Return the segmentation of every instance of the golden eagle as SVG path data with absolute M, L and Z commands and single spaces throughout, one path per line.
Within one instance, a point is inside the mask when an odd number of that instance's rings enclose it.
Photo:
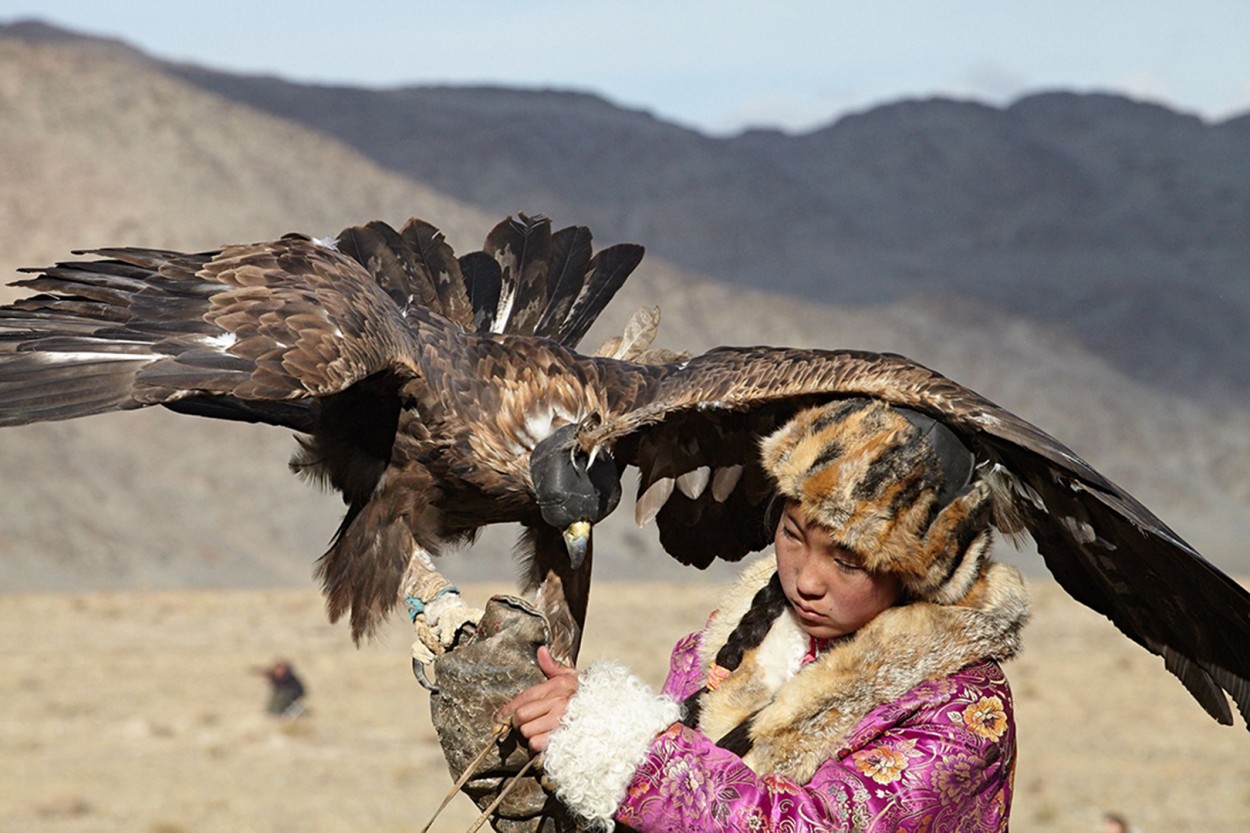
M 428 556 L 494 522 L 524 524 L 529 588 L 553 624 L 553 649 L 571 659 L 577 653 L 589 584 L 589 528 L 616 508 L 625 466 L 639 469 L 638 521 L 656 521 L 662 544 L 677 560 L 700 567 L 765 547 L 772 536 L 763 520 L 772 491 L 758 461 L 757 442 L 801 408 L 837 397 L 870 396 L 926 413 L 959 434 L 997 485 L 995 524 L 1007 534 L 1031 533 L 1050 570 L 1071 596 L 1110 618 L 1125 634 L 1159 656 L 1217 721 L 1232 723 L 1226 691 L 1246 716 L 1250 706 L 1250 596 L 1135 500 L 1046 433 L 939 374 L 897 355 L 762 347 L 719 348 L 690 359 L 647 355 L 647 326 L 618 343 L 611 355 L 586 356 L 573 348 L 642 256 L 642 247 L 622 244 L 593 253 L 589 230 L 576 226 L 553 232 L 549 220 L 522 216 L 502 222 L 488 234 L 483 250 L 457 258 L 436 228 L 414 218 L 397 231 L 379 221 L 347 229 L 330 241 L 298 236 L 196 254 L 129 248 L 92 250 L 95 259 L 59 263 L 20 283 L 40 293 L 0 309 L 0 426 L 161 404 L 180 413 L 281 425 L 304 434 L 293 467 L 323 479 L 343 494 L 348 513 L 318 567 L 332 620 L 349 613 L 354 638 L 370 634 L 401 597 L 407 576 L 432 570 Z

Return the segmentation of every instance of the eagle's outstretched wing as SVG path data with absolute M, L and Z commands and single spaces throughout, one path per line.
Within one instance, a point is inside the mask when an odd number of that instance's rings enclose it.
M 721 348 L 666 368 L 646 400 L 584 432 L 584 443 L 612 445 L 618 462 L 634 464 L 641 470 L 636 508 L 639 523 L 655 519 L 665 549 L 683 562 L 705 567 L 716 558 L 736 559 L 769 543 L 773 535 L 764 518 L 773 492 L 758 462 L 758 441 L 803 407 L 841 396 L 866 395 L 921 411 L 945 423 L 965 440 L 996 487 L 995 524 L 1010 535 L 1028 530 L 1055 578 L 1073 597 L 1106 616 L 1129 637 L 1159 656 L 1210 714 L 1222 723 L 1232 723 L 1225 692 L 1250 716 L 1250 593 L 1217 569 L 1136 500 L 1047 433 L 940 374 L 898 356 L 849 351 L 816 351 L 761 348 Z
M 580 226 L 552 233 L 547 219 L 506 219 L 490 232 L 484 250 L 457 258 L 439 231 L 415 218 L 396 231 L 380 221 L 346 229 L 334 240 L 317 240 L 300 235 L 195 254 L 136 248 L 113 248 L 78 252 L 104 258 L 56 264 L 17 284 L 41 293 L 0 309 L 0 426 L 63 419 L 157 404 L 214 417 L 244 419 L 311 431 L 313 399 L 339 393 L 375 374 L 388 371 L 404 378 L 415 377 L 413 332 L 425 321 L 431 327 L 454 323 L 467 332 L 542 335 L 573 347 L 642 257 L 640 246 L 621 244 L 591 255 L 589 231 Z
M 208 415 L 272 423 L 307 431 L 313 427 L 309 399 L 339 392 L 386 368 L 411 376 L 411 343 L 400 310 L 357 262 L 328 246 L 305 238 L 290 237 L 266 243 L 226 247 L 218 253 L 189 254 L 139 249 L 107 249 L 90 252 L 108 259 L 58 264 L 23 284 L 44 294 L 20 300 L 0 313 L 0 425 L 69 418 L 159 404 Z
M 57 420 L 160 404 L 181 413 L 285 426 L 305 434 L 293 466 L 341 491 L 348 512 L 319 568 L 333 619 L 350 611 L 354 636 L 370 633 L 395 602 L 400 577 L 414 548 L 436 553 L 444 540 L 470 537 L 480 524 L 538 517 L 526 484 L 527 451 L 511 439 L 527 425 L 503 425 L 485 410 L 496 388 L 512 386 L 550 351 L 574 346 L 642 257 L 642 247 L 624 243 L 593 252 L 590 232 L 582 226 L 553 231 L 548 219 L 523 216 L 506 219 L 489 232 L 483 250 L 457 257 L 435 227 L 414 218 L 397 231 L 380 221 L 346 229 L 331 241 L 299 235 L 196 254 L 133 248 L 98 249 L 89 258 L 39 270 L 22 284 L 38 293 L 0 309 L 0 426 Z M 502 342 L 519 337 L 534 348 L 522 356 Z M 491 461 L 474 452 L 483 444 L 502 451 Z

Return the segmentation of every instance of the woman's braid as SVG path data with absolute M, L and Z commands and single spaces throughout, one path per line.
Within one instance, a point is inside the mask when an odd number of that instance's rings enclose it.
M 776 619 L 785 610 L 787 602 L 781 586 L 779 574 L 774 573 L 769 583 L 756 593 L 747 612 L 742 618 L 716 656 L 715 664 L 729 671 L 735 670 L 740 664 L 746 651 L 759 645 L 768 633 Z M 700 698 L 709 689 L 705 686 L 688 697 L 683 702 L 683 724 L 693 727 L 697 725 L 700 713 Z
M 786 607 L 786 598 L 782 589 L 779 573 L 774 572 L 769 583 L 759 590 L 754 597 L 750 607 L 718 653 L 715 660 L 716 664 L 730 671 L 737 670 L 746 651 L 759 645 L 767 634 L 776 619 Z

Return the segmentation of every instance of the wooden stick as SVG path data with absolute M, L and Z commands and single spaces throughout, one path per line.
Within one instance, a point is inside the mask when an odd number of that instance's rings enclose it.
M 466 833 L 476 833 L 522 778 L 538 760 L 538 756 L 530 758 L 522 768 L 513 776 L 487 808 L 481 814 Z
M 477 769 L 496 745 L 505 738 L 512 727 L 508 721 L 496 725 L 493 737 L 475 756 L 464 769 L 459 778 L 444 798 L 427 824 L 421 829 L 420 833 L 427 833 L 437 818 L 464 785 L 477 773 Z

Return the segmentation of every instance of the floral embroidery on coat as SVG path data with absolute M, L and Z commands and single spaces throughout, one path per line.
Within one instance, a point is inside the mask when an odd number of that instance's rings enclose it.
M 978 702 L 970 706 L 962 712 L 962 719 L 965 725 L 980 737 L 993 741 L 997 741 L 1007 729 L 1007 720 L 1002 700 L 996 696 L 982 697 Z
M 869 749 L 855 751 L 850 756 L 857 770 L 861 773 L 868 776 L 879 784 L 889 784 L 900 779 L 907 765 L 909 756 L 915 757 L 918 753 L 914 752 L 914 741 L 905 741 L 899 745 L 903 749 L 897 750 L 887 746 L 879 746 Z
M 738 758 L 696 730 L 677 724 L 657 737 L 630 785 L 616 819 L 640 831 L 720 831 L 741 830 L 798 833 L 817 830 L 874 833 L 923 830 L 937 833 L 1005 831 L 1010 802 L 1015 743 L 1010 690 L 998 664 L 986 660 L 916 687 L 902 697 L 869 711 L 839 749 L 804 785 L 774 774 L 757 775 Z M 706 675 L 692 655 L 697 653 L 698 639 L 686 638 L 675 648 L 664 692 L 680 701 L 704 685 Z

